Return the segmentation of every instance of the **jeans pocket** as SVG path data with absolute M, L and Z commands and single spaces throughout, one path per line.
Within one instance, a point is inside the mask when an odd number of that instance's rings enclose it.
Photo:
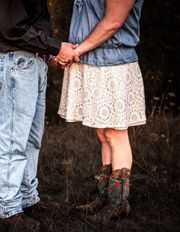
M 47 82 L 47 74 L 48 68 L 47 64 L 43 61 L 42 61 L 38 64 L 40 65 L 40 69 L 38 70 L 40 70 L 39 79 L 39 93 L 44 92 L 46 92 Z
M 44 76 L 40 78 L 39 85 L 39 93 L 44 92 L 46 92 L 47 82 L 47 75 L 44 75 Z

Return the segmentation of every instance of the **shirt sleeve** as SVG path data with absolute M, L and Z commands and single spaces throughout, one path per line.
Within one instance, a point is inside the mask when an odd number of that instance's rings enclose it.
M 48 54 L 57 55 L 59 51 L 61 46 L 61 42 L 59 40 L 52 37 L 46 35 L 43 31 L 39 30 L 30 25 L 29 18 L 21 2 L 22 1 L 17 0 L 9 1 L 0 0 L 0 32 L 1 34 L 10 44 L 20 48 L 30 48 L 31 50 L 35 50 L 42 53 Z

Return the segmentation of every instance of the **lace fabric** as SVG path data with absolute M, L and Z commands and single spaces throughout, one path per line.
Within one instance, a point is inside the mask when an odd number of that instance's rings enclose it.
M 146 123 L 145 107 L 144 88 L 141 71 L 137 62 L 126 64 L 121 65 L 100 67 L 83 64 L 73 64 L 70 68 L 65 70 L 63 85 L 60 104 L 58 113 L 69 122 L 81 121 L 83 125 L 96 128 L 112 128 L 120 130 L 126 129 L 131 126 L 140 125 Z

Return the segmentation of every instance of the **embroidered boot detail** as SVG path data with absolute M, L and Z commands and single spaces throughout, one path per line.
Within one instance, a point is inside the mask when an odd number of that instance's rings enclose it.
M 107 223 L 110 219 L 114 218 L 118 218 L 122 216 L 127 215 L 130 213 L 130 206 L 128 200 L 129 192 L 129 188 L 130 170 L 126 168 L 122 168 L 124 169 L 119 169 L 114 171 L 111 175 L 109 180 L 109 184 L 107 190 L 107 203 L 105 207 L 101 209 L 98 213 L 88 217 L 89 221 L 96 221 Z
M 76 209 L 77 209 L 84 212 L 88 212 L 92 213 L 95 212 L 100 209 L 105 205 L 107 197 L 107 189 L 109 181 L 109 179 L 111 171 L 111 165 L 105 165 L 101 167 L 98 173 L 95 177 L 96 181 L 97 179 L 98 191 L 98 196 L 91 202 L 89 204 L 77 206 Z

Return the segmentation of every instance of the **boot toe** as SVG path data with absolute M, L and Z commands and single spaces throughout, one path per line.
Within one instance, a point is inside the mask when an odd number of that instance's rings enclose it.
M 106 200 L 101 197 L 97 196 L 99 197 L 94 198 L 96 199 L 94 200 L 88 204 L 77 206 L 76 205 L 76 209 L 82 212 L 94 213 L 101 209 L 102 209 L 106 202 Z
M 114 207 L 116 208 L 114 208 L 109 205 L 107 205 L 101 210 L 97 213 L 93 215 L 88 216 L 87 219 L 92 222 L 96 222 L 103 223 L 107 224 L 111 219 L 118 219 L 129 215 L 131 210 L 129 203 L 127 202 L 128 203 L 124 206 Z

